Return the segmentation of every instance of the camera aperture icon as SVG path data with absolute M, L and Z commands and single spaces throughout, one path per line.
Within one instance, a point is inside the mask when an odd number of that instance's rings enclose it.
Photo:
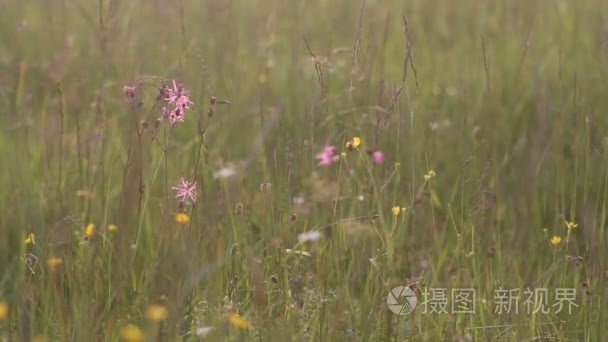
M 418 301 L 414 291 L 407 286 L 399 286 L 392 289 L 389 293 L 387 297 L 387 305 L 389 309 L 392 312 L 398 315 L 406 315 L 412 312 L 416 308 Z

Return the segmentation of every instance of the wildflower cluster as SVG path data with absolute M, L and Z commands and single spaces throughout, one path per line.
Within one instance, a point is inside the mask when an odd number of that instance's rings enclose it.
M 165 84 L 159 91 L 159 97 L 163 102 L 164 104 L 161 110 L 163 118 L 168 120 L 173 125 L 179 122 L 184 122 L 184 114 L 186 109 L 190 109 L 193 103 L 188 95 L 188 90 L 181 84 L 173 80 L 172 87 L 167 87 Z
M 191 108 L 194 104 L 189 95 L 189 90 L 182 84 L 173 79 L 170 85 L 164 84 L 158 89 L 158 94 L 157 99 L 161 104 L 161 117 L 155 121 L 154 127 L 153 138 L 156 139 L 156 132 L 163 121 L 168 121 L 172 126 L 179 122 L 184 122 L 186 110 Z M 171 188 L 177 193 L 175 197 L 179 199 L 180 208 L 183 208 L 186 200 L 190 200 L 193 204 L 196 200 L 197 194 L 197 182 L 186 180 L 182 177 L 180 183 Z M 136 86 L 123 86 L 122 93 L 130 100 L 137 98 L 137 90 Z M 189 218 L 185 213 L 181 213 L 176 216 L 176 222 L 183 224 L 189 222 Z M 213 108 L 216 102 L 223 104 L 230 104 L 229 100 L 218 100 L 213 97 L 211 102 Z M 87 229 L 85 235 L 90 238 L 94 233 L 94 229 Z M 142 125 L 145 130 L 150 127 L 148 121 L 143 121 Z M 116 231 L 116 226 L 109 226 L 107 231 Z
M 178 122 L 184 122 L 185 114 L 185 109 L 190 109 L 193 103 L 189 95 L 189 91 L 180 83 L 174 80 L 172 80 L 171 86 L 163 85 L 159 90 L 158 100 L 162 101 L 161 112 L 161 118 L 157 121 L 168 120 L 172 126 Z M 137 87 L 124 85 L 121 92 L 132 102 L 137 96 Z M 144 121 L 144 128 L 147 128 L 148 123 Z
M 340 159 L 340 155 L 336 154 L 336 147 L 330 144 L 326 144 L 323 149 L 323 150 L 316 154 L 315 157 L 318 161 L 318 166 L 325 166 L 330 165 L 334 163 Z M 381 150 L 368 149 L 367 153 L 372 159 L 375 164 L 382 164 L 384 161 L 384 154 Z M 355 135 L 351 140 L 347 141 L 345 145 L 347 151 L 352 151 L 358 149 L 362 142 L 361 138 Z M 345 151 L 341 155 L 346 156 Z

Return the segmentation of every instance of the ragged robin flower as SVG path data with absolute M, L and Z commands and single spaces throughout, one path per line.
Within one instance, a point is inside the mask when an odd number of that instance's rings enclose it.
M 330 165 L 339 160 L 340 156 L 335 154 L 336 150 L 335 146 L 331 145 L 325 145 L 324 149 L 320 152 L 315 155 L 315 158 L 319 160 L 318 166 L 323 166 Z
M 180 185 L 178 185 L 171 188 L 176 191 L 176 198 L 180 198 L 180 201 L 185 201 L 188 197 L 192 202 L 196 201 L 197 192 L 196 194 L 197 183 L 196 181 L 192 182 L 185 180 L 182 176 Z
M 384 153 L 381 151 L 377 150 L 372 153 L 373 160 L 375 164 L 379 164 L 383 163 L 384 159 Z
M 181 84 L 173 80 L 172 87 L 164 86 L 160 90 L 160 96 L 165 104 L 161 109 L 164 118 L 168 119 L 172 126 L 176 123 L 184 121 L 184 114 L 186 109 L 190 109 L 193 103 L 188 94 L 188 90 Z
M 128 86 L 124 85 L 122 89 L 123 94 L 128 98 L 131 99 L 135 98 L 136 94 L 136 87 L 132 86 Z

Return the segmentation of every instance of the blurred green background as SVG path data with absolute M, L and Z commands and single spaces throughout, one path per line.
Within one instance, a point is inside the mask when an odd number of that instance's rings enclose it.
M 0 155 L 3 161 L 0 176 L 0 270 L 0 299 L 9 309 L 0 322 L 0 337 L 10 340 L 129 340 L 124 327 L 131 323 L 149 340 L 463 340 L 521 340 L 538 338 L 600 341 L 607 318 L 601 310 L 606 289 L 607 147 L 608 5 L 601 1 L 449 1 L 445 0 L 187 1 L 0 1 Z M 390 288 L 411 283 L 419 297 L 423 288 L 476 288 L 478 313 L 471 315 L 392 314 L 385 305 Z M 577 288 L 577 307 L 572 314 L 498 315 L 493 312 L 493 291 L 499 288 Z M 155 137 L 141 123 L 152 125 L 160 115 L 156 88 L 175 79 L 185 85 L 194 103 L 184 122 L 171 127 L 162 123 Z M 197 205 L 180 208 L 171 189 L 182 177 L 198 181 Z M 335 165 L 321 167 L 314 158 L 327 142 L 346 154 Z M 323 234 L 320 240 L 298 243 L 297 234 L 320 229 Z M 154 302 L 169 311 L 159 322 L 145 312 Z M 121 91 L 123 85 L 137 85 L 137 100 L 128 100 Z M 374 165 L 367 152 L 383 150 L 385 163 Z M 235 169 L 236 175 L 222 180 L 213 176 L 221 168 Z M 344 145 L 355 136 L 361 137 L 362 145 L 350 152 Z M 232 103 L 214 106 L 214 115 L 209 115 L 212 95 Z M 183 225 L 174 216 L 183 210 L 190 220 Z M 394 205 L 408 208 L 397 216 L 391 215 Z M 435 178 L 424 180 L 429 169 L 437 173 Z M 211 327 L 210 333 L 202 337 L 200 327 Z M 93 235 L 85 231 L 88 224 L 96 225 Z M 23 243 L 31 232 L 36 244 Z M 565 221 L 579 224 L 568 231 Z

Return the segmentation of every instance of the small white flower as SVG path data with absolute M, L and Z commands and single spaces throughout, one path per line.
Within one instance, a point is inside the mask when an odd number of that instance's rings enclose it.
M 214 329 L 215 328 L 208 326 L 210 327 L 203 327 L 197 328 L 196 332 L 197 336 L 202 337 L 204 337 Z
M 260 185 L 260 191 L 266 191 L 271 189 L 272 188 L 272 184 L 269 182 L 262 182 Z
M 299 255 L 306 256 L 310 257 L 311 255 L 308 251 L 304 251 L 296 250 L 295 251 L 291 249 L 285 249 L 285 252 L 289 254 L 294 254 Z
M 228 178 L 236 174 L 236 171 L 232 168 L 225 167 L 215 172 L 214 173 L 213 175 L 214 179 L 218 179 Z
M 305 232 L 298 235 L 298 241 L 301 242 L 310 241 L 314 241 L 318 240 L 321 236 L 321 234 L 318 230 L 314 230 L 314 231 Z

